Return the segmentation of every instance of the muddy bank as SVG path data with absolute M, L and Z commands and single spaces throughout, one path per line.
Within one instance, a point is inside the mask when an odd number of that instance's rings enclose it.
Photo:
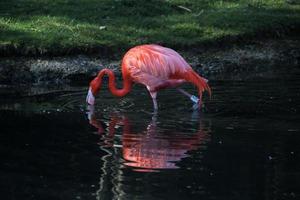
M 98 71 L 103 68 L 109 68 L 113 70 L 117 69 L 119 65 L 119 61 L 108 60 L 80 55 L 79 56 L 65 57 L 55 57 L 51 58 L 43 57 L 38 58 L 16 57 L 12 57 L 4 58 L 0 60 L 0 84 L 11 84 L 15 85 L 24 84 L 40 84 L 45 85 L 50 84 L 75 83 L 80 83 L 86 81 L 97 74 Z
M 289 71 L 289 75 L 293 71 L 298 71 L 300 62 L 300 37 L 293 37 L 295 38 L 273 40 L 275 39 L 253 41 L 244 45 L 235 46 L 225 49 L 211 49 L 206 52 L 202 52 L 200 55 L 196 57 L 195 68 L 200 73 L 213 79 L 219 80 L 230 79 L 240 80 L 255 78 L 275 78 L 285 76 L 285 72 Z
M 229 48 L 217 48 L 201 49 L 196 52 L 192 51 L 184 51 L 177 50 L 192 66 L 195 70 L 207 78 L 216 80 L 231 79 L 241 79 L 257 77 L 272 77 L 277 76 L 284 70 L 290 70 L 299 69 L 300 55 L 300 41 L 298 37 L 296 38 L 259 40 L 261 41 L 253 41 L 243 45 L 233 45 Z M 119 60 L 105 59 L 93 56 L 77 55 L 79 56 L 61 57 L 10 57 L 0 58 L 0 85 L 20 85 L 33 84 L 37 85 L 60 84 L 80 84 L 84 85 L 103 68 L 109 68 L 115 71 L 120 78 L 120 66 L 121 56 Z

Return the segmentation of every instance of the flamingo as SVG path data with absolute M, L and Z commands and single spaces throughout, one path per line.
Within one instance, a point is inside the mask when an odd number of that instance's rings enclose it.
M 115 81 L 115 76 L 112 70 L 108 69 L 102 69 L 95 78 L 91 81 L 86 100 L 89 105 L 94 105 L 95 101 L 95 97 L 101 88 L 102 79 L 105 74 L 109 76 L 109 81 L 108 85 L 109 89 L 113 95 L 120 97 L 124 96 L 131 91 L 132 85 L 135 83 L 139 83 L 145 85 L 151 96 L 153 103 L 154 112 L 158 111 L 158 107 L 156 98 L 158 90 L 170 87 L 177 87 L 186 82 L 194 84 L 198 89 L 199 98 L 196 97 L 181 89 L 177 89 L 183 94 L 188 96 L 195 104 L 197 108 L 201 108 L 202 96 L 202 92 L 207 91 L 211 97 L 211 90 L 206 79 L 197 74 L 192 68 L 184 59 L 182 56 L 172 49 L 154 44 L 147 44 L 133 47 L 123 57 L 121 66 L 122 70 L 123 84 L 123 88 L 121 89 L 116 88 Z

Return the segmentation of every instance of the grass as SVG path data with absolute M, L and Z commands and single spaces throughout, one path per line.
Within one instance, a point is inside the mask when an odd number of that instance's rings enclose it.
M 231 36 L 237 36 L 254 33 L 271 28 L 286 27 L 300 22 L 300 4 L 290 4 L 285 0 L 166 0 L 59 0 L 11 0 L 0 2 L 0 49 L 4 52 L 12 49 L 22 54 L 62 54 L 74 52 L 89 52 L 95 49 L 105 49 L 112 53 L 123 52 L 131 46 L 146 43 L 158 43 L 173 47 L 178 46 L 189 47 Z

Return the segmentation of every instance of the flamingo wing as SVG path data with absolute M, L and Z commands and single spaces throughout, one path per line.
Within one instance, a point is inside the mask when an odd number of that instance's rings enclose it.
M 124 57 L 122 65 L 125 66 L 126 70 L 130 75 L 133 81 L 139 83 L 146 85 L 149 90 L 156 90 L 170 86 L 175 86 L 185 82 L 181 75 L 192 69 L 181 56 L 176 52 L 174 50 L 156 45 L 144 45 L 135 47 L 128 51 Z

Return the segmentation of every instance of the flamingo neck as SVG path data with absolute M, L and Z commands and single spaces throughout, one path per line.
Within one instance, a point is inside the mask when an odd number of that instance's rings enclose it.
M 102 70 L 101 70 L 97 77 L 99 80 L 99 85 L 101 85 L 102 79 L 105 74 L 108 75 L 109 79 L 109 86 L 108 84 L 109 89 L 113 95 L 120 97 L 124 96 L 130 91 L 132 86 L 132 82 L 123 74 L 123 88 L 121 89 L 116 88 L 115 77 L 115 75 L 113 71 L 108 69 L 104 69 Z

